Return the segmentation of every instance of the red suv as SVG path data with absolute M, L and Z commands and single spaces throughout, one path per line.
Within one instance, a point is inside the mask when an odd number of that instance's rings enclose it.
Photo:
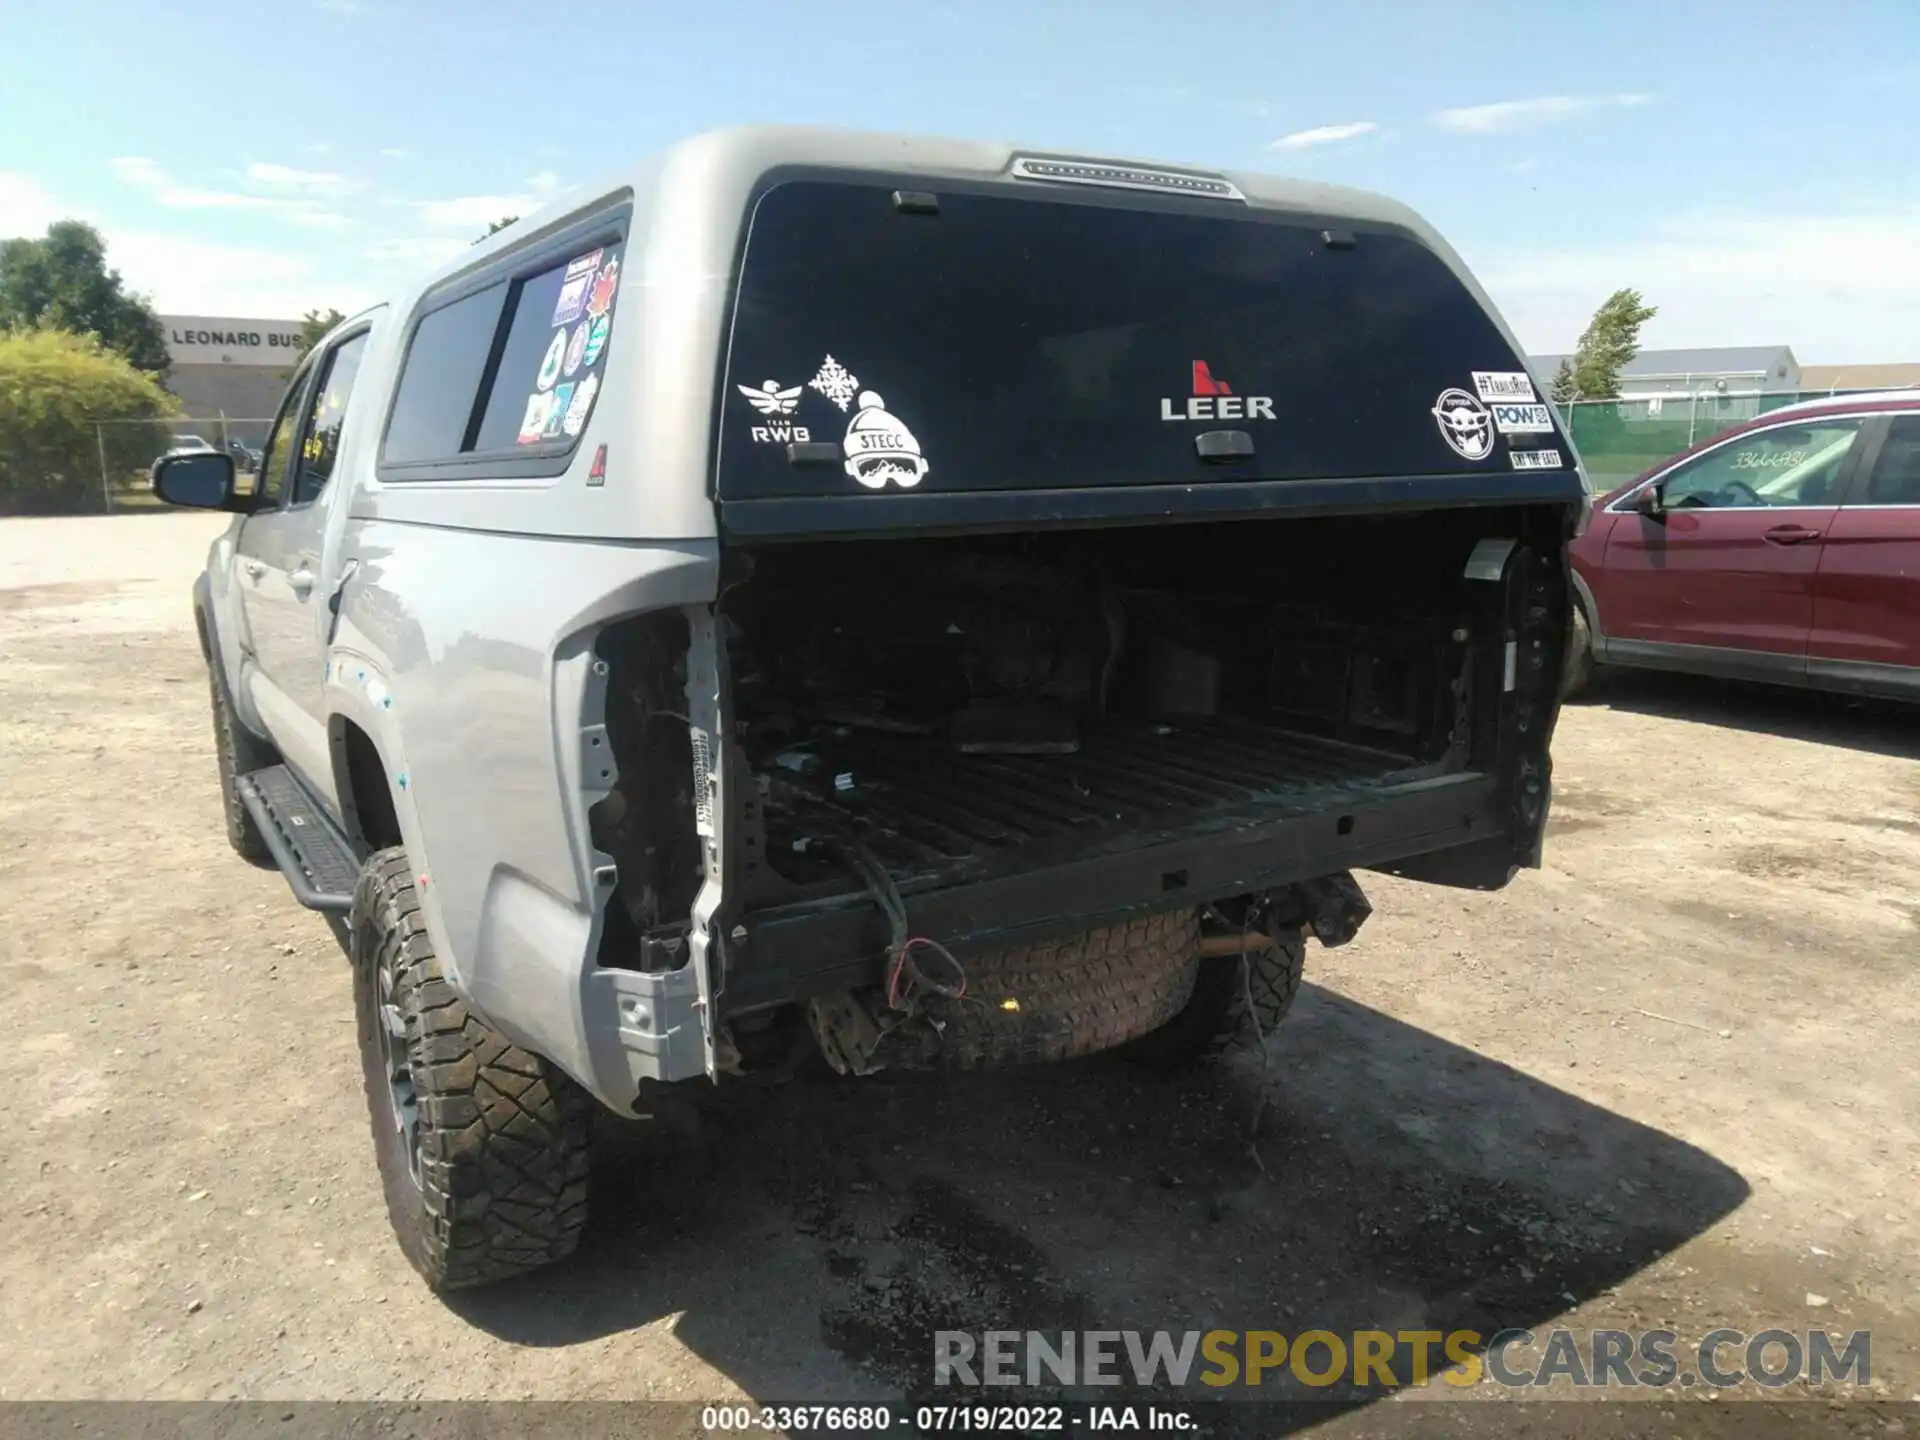
M 1920 700 L 1920 391 L 1825 399 L 1776 410 L 1662 464 L 1599 502 L 1590 529 L 1570 547 L 1579 604 L 1567 674 L 1570 692 L 1584 683 L 1594 662 L 1695 672 L 1831 690 Z

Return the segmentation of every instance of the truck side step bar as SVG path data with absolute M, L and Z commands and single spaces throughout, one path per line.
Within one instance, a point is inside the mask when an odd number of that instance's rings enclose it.
M 236 777 L 235 787 L 300 905 L 316 911 L 345 915 L 350 909 L 361 866 L 352 845 L 311 798 L 287 766 L 277 764 Z

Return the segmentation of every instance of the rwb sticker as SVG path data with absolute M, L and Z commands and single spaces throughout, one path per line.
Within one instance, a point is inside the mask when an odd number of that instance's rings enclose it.
M 1509 457 L 1513 470 L 1560 469 L 1564 464 L 1561 452 L 1556 449 L 1528 450 L 1523 449 L 1509 450 Z
M 1529 433 L 1552 433 L 1554 428 L 1550 409 L 1545 403 L 1527 403 L 1495 402 L 1491 407 L 1495 428 L 1502 434 Z
M 1510 401 L 1532 402 L 1536 397 L 1530 378 L 1525 372 L 1470 372 L 1478 396 L 1485 402 Z

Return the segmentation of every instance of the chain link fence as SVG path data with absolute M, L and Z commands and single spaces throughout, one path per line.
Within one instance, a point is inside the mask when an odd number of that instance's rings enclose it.
M 1662 461 L 1768 412 L 1806 400 L 1840 398 L 1851 392 L 1809 391 L 1727 394 L 1709 391 L 1610 401 L 1574 401 L 1556 405 L 1597 493 L 1607 492 L 1631 480 Z
M 182 417 L 97 420 L 94 424 L 100 473 L 100 507 L 105 514 L 158 507 L 149 487 L 149 466 L 159 455 L 186 450 L 209 450 L 232 455 L 243 488 L 256 470 L 272 418 L 218 416 L 210 417 Z

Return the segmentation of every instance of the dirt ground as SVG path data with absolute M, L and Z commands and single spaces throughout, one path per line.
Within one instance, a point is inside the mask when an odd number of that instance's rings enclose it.
M 447 1302 L 428 1295 L 391 1242 L 366 1132 L 346 967 L 330 928 L 225 846 L 188 585 L 218 524 L 198 515 L 0 522 L 0 984 L 13 1024 L 0 1054 L 0 1398 L 859 1399 L 925 1387 L 934 1329 L 1648 1327 L 1873 1330 L 1873 1393 L 1906 1401 L 1920 1383 L 1920 985 L 1914 968 L 1920 909 L 1920 721 L 1899 711 L 1660 677 L 1620 678 L 1562 716 L 1547 867 L 1489 895 L 1362 877 L 1377 913 L 1350 948 L 1310 951 L 1308 990 L 1269 1054 L 1216 1079 L 1167 1082 L 1110 1060 L 954 1082 L 879 1080 L 710 1096 L 647 1125 L 603 1125 L 593 1222 L 581 1256 L 547 1275 Z M 1367 1434 L 1405 1395 L 1331 1415 L 1335 1429 Z M 1262 1086 L 1267 1097 L 1254 1163 L 1244 1131 Z

